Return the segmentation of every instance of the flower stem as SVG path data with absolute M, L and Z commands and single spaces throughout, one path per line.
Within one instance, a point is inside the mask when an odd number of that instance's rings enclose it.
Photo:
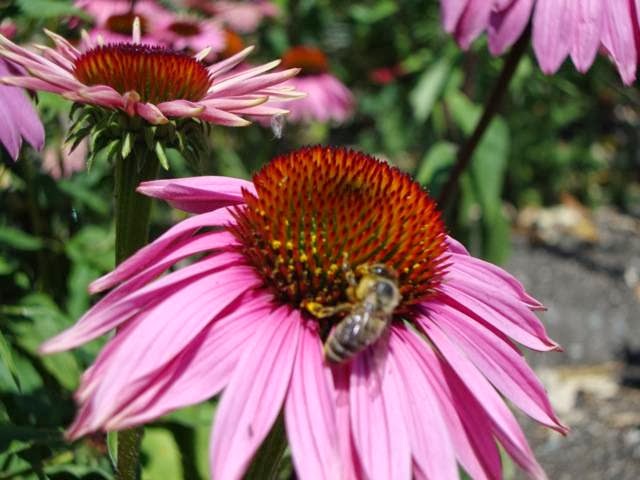
M 284 420 L 281 415 L 276 421 L 271 431 L 256 454 L 245 476 L 246 480 L 273 480 L 277 479 L 287 445 L 287 440 L 285 430 Z
M 152 154 L 139 156 L 132 154 L 127 159 L 117 158 L 115 169 L 115 190 L 116 244 L 116 264 L 120 263 L 147 243 L 151 206 L 151 199 L 136 192 L 137 186 L 143 181 L 155 178 L 157 174 L 159 165 L 157 159 Z
M 446 210 L 451 199 L 457 189 L 460 177 L 470 164 L 474 153 L 488 127 L 497 113 L 520 61 L 526 52 L 530 35 L 529 26 L 513 46 L 505 60 L 499 76 L 487 100 L 483 113 L 471 135 L 458 152 L 455 164 L 448 178 L 439 195 L 438 202 L 441 210 Z
M 117 157 L 115 168 L 115 186 L 114 190 L 115 204 L 116 238 L 116 264 L 120 263 L 147 243 L 151 208 L 151 199 L 136 192 L 137 187 L 141 181 L 156 178 L 159 165 L 155 156 L 143 151 L 139 154 L 133 153 L 126 158 Z M 143 431 L 142 427 L 119 432 L 117 444 L 117 466 L 116 479 L 121 480 L 134 480 L 138 478 L 139 466 L 139 452 Z

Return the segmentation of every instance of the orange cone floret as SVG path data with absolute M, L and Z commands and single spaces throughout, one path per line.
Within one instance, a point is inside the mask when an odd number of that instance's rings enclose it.
M 325 73 L 329 70 L 329 65 L 327 57 L 320 49 L 314 47 L 302 46 L 298 46 L 290 49 L 282 56 L 282 62 L 281 66 L 284 68 L 301 68 L 300 76 L 309 75 L 313 75 Z
M 142 101 L 156 104 L 166 101 L 181 99 L 194 101 L 201 100 L 206 94 L 212 82 L 206 67 L 192 57 L 158 46 L 124 43 L 99 46 L 88 51 L 75 61 L 74 76 L 85 85 L 108 85 L 123 94 L 135 90 L 140 96 Z
M 357 273 L 359 266 L 382 263 L 394 269 L 399 274 L 398 283 L 403 299 L 395 313 L 408 314 L 412 306 L 435 294 L 444 273 L 446 258 L 445 229 L 434 201 L 410 176 L 393 167 L 366 154 L 343 148 L 323 147 L 309 147 L 276 158 L 256 174 L 253 180 L 257 195 L 244 191 L 245 206 L 235 209 L 237 224 L 229 227 L 242 245 L 243 253 L 278 298 L 298 308 L 310 303 L 332 306 L 347 301 L 348 284 L 344 266 Z

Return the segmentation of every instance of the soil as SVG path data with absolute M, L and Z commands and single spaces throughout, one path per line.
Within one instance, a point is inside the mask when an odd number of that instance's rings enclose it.
M 515 235 L 512 258 L 506 268 L 524 283 L 526 288 L 549 308 L 541 317 L 551 337 L 562 345 L 566 351 L 559 353 L 526 353 L 527 357 L 540 376 L 560 417 L 572 430 L 565 438 L 522 417 L 523 425 L 537 457 L 551 480 L 595 479 L 637 480 L 640 476 L 640 359 L 640 221 L 608 210 L 600 210 L 592 217 L 598 231 L 598 241 L 587 244 L 567 238 L 553 245 L 545 244 L 524 235 Z M 514 473 L 511 478 L 525 478 L 519 473 Z

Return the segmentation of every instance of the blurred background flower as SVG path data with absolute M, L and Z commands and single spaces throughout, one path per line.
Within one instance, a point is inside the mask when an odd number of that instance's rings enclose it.
M 636 77 L 638 50 L 639 46 L 637 32 L 640 27 L 637 6 L 633 1 L 581 0 L 572 1 L 540 0 L 492 0 L 488 1 L 464 0 L 441 0 L 444 29 L 454 36 L 461 46 L 466 49 L 485 30 L 488 35 L 489 49 L 493 55 L 501 55 L 520 37 L 529 22 L 533 24 L 533 44 L 541 69 L 548 74 L 554 74 L 569 55 L 577 70 L 583 73 L 589 70 L 599 50 L 609 55 L 617 67 L 624 84 L 632 84 Z
M 3 120 L 0 130 L 0 142 L 8 152 L 10 157 L 15 161 L 18 157 L 24 139 L 34 148 L 39 150 L 43 147 L 45 134 L 43 125 L 28 95 L 20 88 L 0 84 L 0 116 Z M 10 75 L 19 75 L 23 70 L 11 62 L 0 58 L 0 77 Z M 16 27 L 13 22 L 7 20 L 0 22 L 0 35 L 11 38 L 16 32 Z
M 338 124 L 346 121 L 354 111 L 355 100 L 352 94 L 344 84 L 330 72 L 329 62 L 325 54 L 318 48 L 306 46 L 296 46 L 286 51 L 282 57 L 281 68 L 301 68 L 300 73 L 286 83 L 299 91 L 303 92 L 307 95 L 295 103 L 283 104 L 283 108 L 288 107 L 290 113 L 287 116 L 287 121 L 294 123 L 308 123 L 313 121 Z

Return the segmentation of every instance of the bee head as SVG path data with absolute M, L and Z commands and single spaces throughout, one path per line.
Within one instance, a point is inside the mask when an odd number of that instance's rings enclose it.
M 394 280 L 398 280 L 398 275 L 396 271 L 391 267 L 390 267 L 385 264 L 373 264 L 368 267 L 368 273 L 377 276 L 387 279 Z

